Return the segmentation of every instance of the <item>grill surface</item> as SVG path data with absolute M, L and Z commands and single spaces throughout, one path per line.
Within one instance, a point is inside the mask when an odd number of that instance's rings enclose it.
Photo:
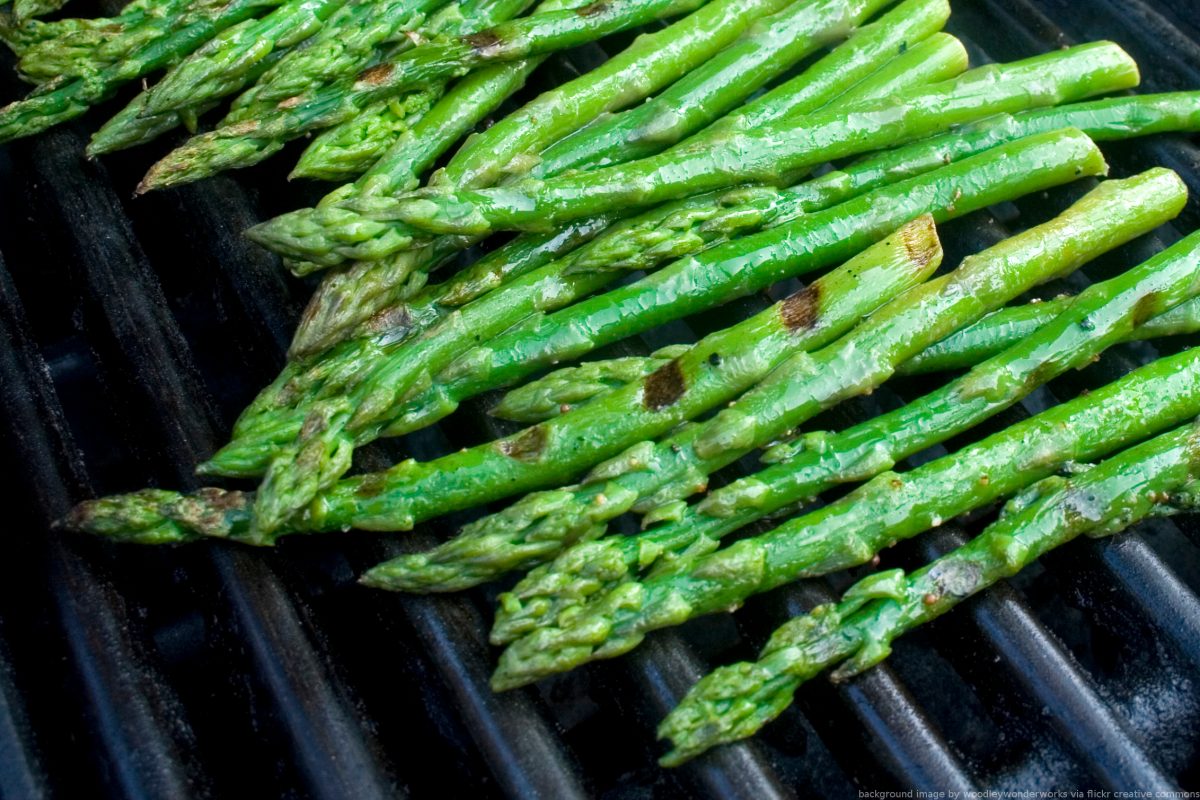
M 94 165 L 81 159 L 86 127 L 70 127 L 0 149 L 0 390 L 10 434 L 0 452 L 0 484 L 6 491 L 8 575 L 0 586 L 0 797 L 78 796 L 367 798 L 403 796 L 841 798 L 863 790 L 1200 789 L 1200 553 L 1196 518 L 1153 522 L 1113 541 L 1076 543 L 898 644 L 891 660 L 841 688 L 817 680 L 800 692 L 797 704 L 753 742 L 718 750 L 675 772 L 655 767 L 654 724 L 710 666 L 751 655 L 778 622 L 831 596 L 845 581 L 811 582 L 756 598 L 734 617 L 711 617 L 656 636 L 630 656 L 497 697 L 486 686 L 494 656 L 485 641 L 494 589 L 436 598 L 393 596 L 356 587 L 355 574 L 389 554 L 427 547 L 468 518 L 462 514 L 396 537 L 326 535 L 259 552 L 213 544 L 170 550 L 124 547 L 48 532 L 48 523 L 80 498 L 149 485 L 191 486 L 190 467 L 219 443 L 238 411 L 277 370 L 307 287 L 285 279 L 278 263 L 237 235 L 253 222 L 320 195 L 320 187 L 284 187 L 287 155 L 249 174 L 132 201 L 131 187 L 160 148 L 147 148 Z M 1200 87 L 1200 23 L 1192 0 L 957 0 L 949 29 L 969 44 L 974 63 L 1014 59 L 1090 38 L 1114 38 L 1144 69 L 1144 92 Z M 1090 266 L 1055 290 L 1078 288 L 1139 261 L 1200 225 L 1200 150 L 1188 139 L 1162 137 L 1104 148 L 1119 176 L 1159 164 L 1179 170 L 1195 196 L 1176 223 Z M 960 220 L 945 227 L 948 263 L 1052 215 L 1090 187 L 1077 185 Z M 1117 347 L 1087 371 L 1061 379 L 983 428 L 993 431 L 1164 353 L 1200 343 L 1177 340 Z M 424 458 L 498 434 L 482 399 L 434 429 L 368 449 L 363 466 L 386 464 L 404 453 Z M 752 297 L 612 349 L 628 353 L 705 334 L 769 302 Z M 901 381 L 815 421 L 839 426 L 903 402 L 922 387 Z M 966 522 L 887 553 L 885 566 L 909 566 L 951 547 L 979 526 Z M 591 46 L 546 64 L 543 81 L 563 81 L 605 57 Z M 19 92 L 6 62 L 0 98 Z

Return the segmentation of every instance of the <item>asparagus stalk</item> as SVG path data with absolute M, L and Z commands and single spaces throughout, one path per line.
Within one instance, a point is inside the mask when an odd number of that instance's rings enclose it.
M 841 664 L 830 679 L 844 681 L 883 661 L 890 654 L 892 641 L 905 633 L 946 613 L 967 599 L 1081 535 L 1099 538 L 1114 535 L 1143 519 L 1194 510 L 1200 500 L 1196 469 L 1200 461 L 1200 441 L 1195 424 L 1184 426 L 1125 451 L 1069 479 L 1048 478 L 1032 488 L 1034 496 L 1013 503 L 975 539 L 909 575 L 897 569 L 872 575 L 849 588 L 840 602 L 819 606 L 807 615 L 789 621 L 772 635 L 757 661 L 721 667 L 701 680 L 659 726 L 659 738 L 669 739 L 673 749 L 661 760 L 664 766 L 676 766 L 714 746 L 750 737 L 789 706 L 798 687 L 828 668 Z
M 578 366 L 563 368 L 507 392 L 492 410 L 492 415 L 503 419 L 530 424 L 549 419 L 648 375 L 685 352 L 680 346 L 672 346 L 643 357 L 628 357 L 586 362 Z M 913 375 L 968 369 L 1002 352 L 1032 335 L 1072 305 L 1073 298 L 1061 297 L 1050 301 L 1030 303 L 998 310 L 929 347 L 896 369 L 898 374 Z M 1184 303 L 1152 318 L 1128 331 L 1123 341 L 1137 341 L 1200 333 L 1200 300 Z
M 405 91 L 466 74 L 469 70 L 490 63 L 518 60 L 575 46 L 663 17 L 689 12 L 703 5 L 704 0 L 613 0 L 607 3 L 594 3 L 581 9 L 540 14 L 446 41 L 430 41 L 352 78 L 300 96 L 251 122 L 221 128 L 193 139 L 154 165 L 139 187 L 140 192 L 191 182 L 227 169 L 252 165 L 280 149 L 283 144 L 306 133 L 335 125 L 353 117 L 362 108 Z
M 968 368 L 987 359 L 1030 336 L 1076 302 L 1071 298 L 1061 298 L 1015 307 L 995 312 L 974 325 L 959 331 L 927 349 L 899 369 L 900 374 L 915 375 Z M 1150 319 L 1127 332 L 1123 341 L 1136 341 L 1200 333 L 1200 299 L 1181 304 Z
M 811 288 L 706 343 L 706 354 L 694 356 L 678 368 L 681 375 L 685 369 L 694 379 L 685 396 L 669 403 L 659 403 L 666 397 L 655 394 L 654 382 L 647 383 L 643 400 L 624 427 L 645 431 L 665 431 L 684 418 L 694 404 L 720 402 L 791 353 L 834 340 L 893 293 L 920 283 L 940 262 L 940 250 L 931 218 L 923 217 L 812 284 Z M 172 506 L 166 514 L 184 513 L 217 498 L 212 492 L 176 502 L 156 490 L 123 498 L 99 501 L 72 519 L 78 524 L 136 541 L 141 535 L 116 523 L 119 516 L 139 531 L 148 532 L 150 542 L 164 541 L 164 525 L 157 521 L 146 526 L 146 514 L 155 515 L 154 507 Z M 579 443 L 611 453 L 620 451 L 623 440 L 640 435 L 611 429 L 605 437 L 595 437 L 596 429 L 584 427 L 570 433 Z M 520 459 L 522 454 L 505 445 L 475 449 L 474 460 Z M 254 537 L 243 520 L 229 522 L 235 527 L 227 532 L 232 538 Z M 760 349 L 748 348 L 736 358 L 730 349 L 740 347 L 739 338 L 752 338 Z M 714 364 L 708 357 L 723 347 L 730 357 Z M 190 539 L 195 535 L 184 529 L 179 535 Z M 137 512 L 139 504 L 149 505 Z M 458 455 L 463 461 L 467 451 Z
M 509 229 L 540 230 L 572 219 L 622 207 L 642 207 L 747 181 L 778 181 L 780 175 L 829 161 L 919 139 L 992 114 L 1073 101 L 1138 84 L 1137 65 L 1113 43 L 1094 43 L 1009 64 L 982 68 L 948 82 L 915 89 L 856 108 L 854 114 L 819 113 L 806 118 L 802 129 L 787 118 L 754 131 L 728 132 L 627 165 L 497 189 L 453 192 L 429 191 L 395 202 L 394 212 L 401 222 L 434 233 L 478 235 Z
M 364 579 L 375 587 L 414 591 L 437 591 L 475 585 L 559 552 L 566 545 L 603 535 L 610 520 L 632 509 L 660 517 L 668 509 L 677 514 L 685 496 L 705 490 L 709 476 L 840 401 L 867 392 L 886 381 L 903 361 L 1038 283 L 1070 272 L 1081 264 L 1153 228 L 1180 212 L 1187 195 L 1175 173 L 1156 170 L 1128 180 L 1105 182 L 1057 218 L 963 261 L 956 271 L 902 293 L 839 340 L 818 351 L 794 355 L 751 390 L 710 419 L 682 429 L 656 443 L 648 437 L 593 470 L 580 485 L 532 494 L 506 509 L 466 526 L 460 535 L 426 553 L 407 555 L 373 568 Z M 560 430 L 621 398 L 626 390 L 529 430 Z M 537 543 L 536 556 L 527 555 L 529 543 Z M 1124 214 L 1126 227 L 1112 224 Z
M 835 434 L 818 432 L 769 449 L 765 459 L 776 464 L 713 492 L 681 514 L 634 537 L 609 537 L 573 546 L 547 566 L 537 568 L 501 599 L 492 636 L 496 644 L 509 642 L 537 628 L 552 625 L 561 614 L 584 604 L 588 597 L 608 591 L 681 558 L 692 559 L 716 548 L 723 537 L 767 516 L 795 507 L 839 484 L 867 480 L 904 459 L 966 431 L 1023 398 L 1040 385 L 1071 369 L 1084 367 L 1107 347 L 1141 328 L 1146 315 L 1170 309 L 1174 304 L 1194 305 L 1200 259 L 1200 236 L 1194 236 L 1119 277 L 1091 287 L 1063 309 L 1061 314 L 1003 352 L 980 363 L 966 375 L 904 407 Z
M 892 219 L 898 224 L 939 207 L 943 219 L 1073 179 L 1081 175 L 1102 173 L 1106 166 L 1094 144 L 1080 134 L 1067 131 L 1030 139 L 946 168 L 937 175 L 896 189 L 894 196 L 879 195 L 848 203 L 834 213 L 801 218 L 773 245 L 747 240 L 727 246 L 723 258 L 685 261 L 675 272 L 692 274 L 690 279 L 652 282 L 644 297 L 664 298 L 690 287 L 742 292 L 853 254 L 887 233 Z M 297 529 L 406 529 L 420 520 L 568 478 L 546 468 L 537 445 L 543 441 L 536 430 L 422 464 L 407 461 L 384 473 L 341 481 L 273 536 Z M 263 542 L 261 524 L 251 533 L 253 494 L 207 490 L 189 495 L 129 495 L 109 500 L 76 519 L 98 532 L 136 540 L 141 533 L 183 541 L 207 535 Z
M 847 258 L 915 216 L 931 212 L 943 219 L 1030 191 L 1069 181 L 1081 174 L 1096 174 L 1106 168 L 1093 143 L 1078 133 L 1058 132 L 1008 145 L 915 179 L 885 187 L 824 211 L 796 218 L 804 210 L 772 197 L 752 208 L 759 214 L 794 218 L 793 222 L 684 258 L 633 284 L 594 297 L 552 314 L 558 303 L 588 294 L 612 279 L 611 269 L 543 267 L 460 309 L 438 327 L 442 334 L 422 336 L 417 347 L 402 347 L 342 400 L 343 416 L 332 425 L 309 424 L 307 450 L 352 437 L 359 445 L 378 435 L 394 435 L 419 428 L 452 412 L 459 402 L 487 390 L 513 383 L 542 367 L 583 355 L 589 350 L 776 282 Z M 262 447 L 224 449 L 202 468 L 223 475 L 255 474 L 262 469 Z M 465 353 L 438 374 L 443 362 L 459 354 L 463 335 L 491 336 L 506 331 L 483 346 Z M 307 415 L 291 413 L 290 431 L 301 432 L 316 409 L 333 410 L 335 401 L 311 405 Z M 749 214 L 734 216 L 734 225 L 747 223 Z M 278 446 L 273 449 L 281 465 L 287 460 Z M 599 239 L 579 254 L 605 246 Z M 625 261 L 629 268 L 638 266 L 637 258 Z M 354 409 L 359 419 L 349 419 L 348 409 Z
M 890 543 L 916 535 L 946 520 L 1010 495 L 1072 463 L 1091 460 L 1200 414 L 1200 352 L 1191 350 L 1146 366 L 1101 390 L 1065 403 L 950 455 L 904 473 L 884 472 L 837 502 L 793 520 L 770 532 L 695 559 L 679 559 L 670 570 L 641 582 L 629 582 L 594 598 L 576 614 L 561 617 L 559 625 L 540 629 L 512 643 L 502 656 L 492 684 L 497 689 L 512 688 L 598 658 L 616 656 L 637 646 L 647 632 L 735 606 L 750 595 L 796 580 L 862 564 Z
M 222 2 L 207 15 L 200 16 L 172 33 L 149 42 L 118 61 L 92 74 L 52 84 L 46 90 L 0 108 L 0 142 L 35 134 L 81 115 L 92 106 L 113 96 L 121 86 L 167 65 L 190 53 L 221 31 L 278 4 L 281 0 L 234 0 Z
M 59 10 L 66 5 L 67 0 L 13 0 L 13 14 L 18 21 L 27 20 L 52 13 Z

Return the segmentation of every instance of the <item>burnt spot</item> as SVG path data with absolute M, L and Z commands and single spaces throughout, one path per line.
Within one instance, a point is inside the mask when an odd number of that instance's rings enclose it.
M 307 416 L 302 426 L 300 434 L 301 438 L 308 439 L 325 430 L 328 426 L 328 419 L 324 414 L 319 411 L 314 411 Z
M 1160 298 L 1159 293 L 1151 291 L 1142 296 L 1135 305 L 1132 318 L 1132 323 L 1135 328 L 1140 327 L 1153 317 L 1159 313 L 1158 305 Z
M 909 257 L 918 271 L 924 270 L 935 258 L 939 257 L 941 250 L 940 242 L 938 238 L 934 221 L 931 215 L 926 214 L 905 225 L 899 232 L 902 242 Z M 961 193 L 956 189 L 955 200 Z
M 609 7 L 609 3 L 604 0 L 597 0 L 597 1 L 577 9 L 576 12 L 579 16 L 586 18 L 592 17 L 604 13 Z
M 713 367 L 719 367 L 722 363 L 722 359 L 719 353 L 713 352 L 708 358 L 708 363 Z
M 503 454 L 516 460 L 528 462 L 537 460 L 542 455 L 547 443 L 547 433 L 543 426 L 535 426 L 514 437 L 502 440 L 498 443 L 500 449 Z
M 821 292 L 819 285 L 811 284 L 794 293 L 783 300 L 780 308 L 781 321 L 788 331 L 809 330 L 815 327 L 819 321 Z
M 365 475 L 354 492 L 357 496 L 365 498 L 372 498 L 382 494 L 387 485 L 386 479 L 384 475 L 380 473 Z
M 247 501 L 243 492 L 237 491 L 230 491 L 209 487 L 198 490 L 195 494 L 204 504 L 218 511 L 239 510 L 247 506 Z
M 389 63 L 385 63 L 370 68 L 362 72 L 358 77 L 357 82 L 371 86 L 377 86 L 382 84 L 391 76 L 395 69 L 394 65 Z
M 490 30 L 486 30 L 467 35 L 463 37 L 464 41 L 481 55 L 487 56 L 499 50 L 502 40 L 498 34 Z
M 680 365 L 677 358 L 666 364 L 645 378 L 643 392 L 643 404 L 647 408 L 656 412 L 673 404 L 686 392 L 686 381 Z
M 1025 380 L 1025 387 L 1027 391 L 1031 391 L 1043 385 L 1055 376 L 1056 368 L 1054 364 L 1050 362 L 1043 362 L 1030 371 Z

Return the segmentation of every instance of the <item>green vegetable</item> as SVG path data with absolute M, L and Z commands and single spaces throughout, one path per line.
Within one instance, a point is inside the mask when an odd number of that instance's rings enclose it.
M 780 181 L 780 176 L 833 159 L 864 153 L 937 133 L 993 114 L 1058 104 L 1138 85 L 1137 66 L 1119 46 L 1101 41 L 1008 64 L 979 68 L 951 81 L 915 89 L 856 108 L 852 114 L 830 112 L 808 116 L 801 127 L 788 117 L 752 131 L 723 131 L 700 142 L 618 167 L 489 190 L 448 192 L 432 190 L 395 203 L 394 214 L 406 224 L 437 233 L 479 235 L 502 229 L 541 230 L 564 221 L 618 208 L 646 206 L 747 181 Z
M 659 520 L 683 512 L 682 498 L 707 488 L 708 476 L 844 399 L 871 391 L 891 377 L 897 365 L 1036 284 L 1059 276 L 1174 217 L 1186 201 L 1186 192 L 1174 172 L 1156 170 L 1127 180 L 1106 182 L 1055 219 L 963 261 L 959 269 L 900 294 L 836 342 L 816 352 L 793 355 L 749 391 L 708 420 L 681 429 L 657 443 L 650 436 L 592 470 L 582 484 L 533 494 L 508 508 L 469 525 L 459 536 L 426 553 L 407 555 L 378 566 L 366 575 L 372 586 L 423 592 L 472 585 L 560 552 L 564 546 L 603 535 L 610 520 L 632 509 Z M 579 420 L 581 424 L 641 387 L 636 385 L 535 428 L 551 442 L 568 441 L 561 431 Z M 602 436 L 613 422 L 588 426 Z M 545 459 L 540 466 L 548 471 L 557 460 Z
M 501 599 L 492 636 L 495 643 L 506 643 L 541 626 L 550 625 L 565 611 L 579 608 L 587 598 L 669 566 L 679 558 L 693 559 L 716 548 L 723 537 L 763 518 L 800 505 L 839 484 L 864 481 L 904 459 L 966 431 L 1023 398 L 1040 385 L 1071 369 L 1085 366 L 1107 347 L 1146 326 L 1140 323 L 1150 314 L 1170 315 L 1197 302 L 1190 299 L 1200 288 L 1196 278 L 1200 264 L 1200 235 L 1194 235 L 1151 260 L 1115 278 L 1092 287 L 1061 309 L 1061 313 L 990 359 L 982 360 L 969 373 L 908 405 L 837 433 L 815 432 L 768 449 L 764 458 L 775 465 L 714 491 L 674 519 L 631 537 L 611 536 L 574 545 L 548 565 L 537 568 Z M 1173 193 L 1183 200 L 1187 194 L 1177 187 Z
M 724 666 L 702 679 L 660 725 L 659 736 L 672 742 L 672 750 L 661 760 L 664 766 L 675 766 L 716 745 L 750 737 L 789 706 L 797 687 L 831 666 L 842 664 L 831 676 L 834 681 L 847 680 L 886 659 L 896 638 L 952 609 L 965 600 L 1079 536 L 1102 537 L 1114 535 L 1143 519 L 1197 509 L 1197 467 L 1200 463 L 1200 439 L 1195 425 L 1187 425 L 1123 452 L 1067 480 L 1051 477 L 1032 487 L 1031 494 L 1011 503 L 998 519 L 973 540 L 909 575 L 898 569 L 869 576 L 848 589 L 840 602 L 819 606 L 809 614 L 790 621 L 775 632 L 756 662 Z

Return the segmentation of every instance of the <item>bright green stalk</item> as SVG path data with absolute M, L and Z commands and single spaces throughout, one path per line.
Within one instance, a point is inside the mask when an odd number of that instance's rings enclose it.
M 660 441 L 644 440 L 594 468 L 580 485 L 532 494 L 506 509 L 466 526 L 460 535 L 429 552 L 401 557 L 372 569 L 365 578 L 372 586 L 412 591 L 432 591 L 469 586 L 531 563 L 529 545 L 536 542 L 539 561 L 575 542 L 604 535 L 609 521 L 632 509 L 658 518 L 683 511 L 682 498 L 706 489 L 709 476 L 843 400 L 868 392 L 889 379 L 898 364 L 1037 284 L 1070 272 L 1093 258 L 1153 228 L 1178 213 L 1187 197 L 1175 173 L 1159 169 L 1125 181 L 1107 181 L 1058 217 L 965 260 L 956 271 L 906 291 L 843 337 L 819 351 L 795 355 L 753 388 L 710 419 L 682 429 Z M 568 425 L 573 417 L 588 418 L 590 405 L 529 430 L 541 430 Z
M 16 20 L 21 22 L 52 13 L 59 10 L 66 5 L 67 0 L 13 0 L 13 13 Z
M 718 547 L 722 538 L 763 518 L 802 504 L 837 485 L 867 480 L 908 457 L 965 432 L 1023 398 L 1040 385 L 1072 369 L 1081 368 L 1114 343 L 1139 330 L 1146 315 L 1196 303 L 1191 299 L 1200 288 L 1200 234 L 1114 279 L 1094 285 L 1063 309 L 1062 313 L 1002 353 L 981 362 L 966 375 L 905 406 L 837 433 L 817 432 L 769 449 L 764 460 L 777 462 L 766 469 L 714 491 L 700 503 L 634 537 L 611 536 L 573 546 L 552 563 L 533 571 L 501 599 L 492 636 L 495 643 L 507 643 L 541 626 L 553 625 L 561 613 L 581 607 L 588 598 L 649 574 L 680 558 L 695 558 Z
M 807 615 L 789 621 L 774 633 L 756 662 L 721 667 L 701 680 L 659 726 L 659 737 L 670 740 L 673 748 L 662 760 L 663 766 L 675 766 L 714 746 L 749 737 L 789 707 L 797 687 L 831 666 L 842 664 L 830 678 L 836 682 L 847 680 L 886 659 L 896 638 L 936 618 L 1000 580 L 1013 575 L 1048 552 L 1082 535 L 1099 538 L 1114 535 L 1142 519 L 1195 510 L 1200 501 L 1197 468 L 1200 463 L 1200 437 L 1193 423 L 1132 448 L 1066 480 L 1051 477 L 1032 487 L 1032 496 L 1018 498 L 976 538 L 908 576 L 897 569 L 869 576 L 848 589 L 840 602 L 819 606 Z
M 561 440 L 549 432 L 538 441 L 560 461 L 573 459 L 583 465 L 596 460 L 596 454 L 620 452 L 623 443 L 668 430 L 691 414 L 731 397 L 789 354 L 830 342 L 894 293 L 920 283 L 940 264 L 940 249 L 931 218 L 923 217 L 815 282 L 811 287 L 723 334 L 715 336 L 667 376 L 669 380 L 689 381 L 687 388 L 652 381 L 630 393 L 633 406 L 614 397 L 608 419 L 615 415 L 620 427 L 609 427 L 606 436 L 597 438 L 594 427 L 576 424 L 570 431 L 563 425 Z M 117 514 L 143 533 L 127 529 L 118 537 L 137 541 L 150 526 L 149 541 L 162 542 L 163 525 L 157 522 L 147 526 L 147 515 L 176 513 L 162 508 L 164 494 L 154 491 L 116 499 L 100 500 L 76 516 L 76 521 L 92 530 L 114 532 Z M 504 469 L 508 460 L 529 461 L 537 454 L 501 444 L 458 453 L 458 461 L 474 462 L 473 472 L 486 473 L 489 462 L 497 469 Z M 236 522 L 227 517 L 235 528 L 227 533 L 234 538 L 256 541 L 244 520 Z M 181 510 L 218 498 L 211 493 L 179 500 Z M 180 518 L 180 536 L 191 539 L 196 535 L 185 528 L 191 523 Z M 716 364 L 710 356 L 722 349 L 730 356 Z M 604 421 L 607 416 L 596 407 L 590 421 Z M 454 491 L 472 493 L 464 483 Z M 595 451 L 591 458 L 580 447 Z M 758 346 L 746 346 L 742 340 L 752 341 Z
M 751 131 L 727 131 L 641 161 L 596 171 L 488 190 L 445 192 L 433 190 L 396 202 L 394 212 L 400 221 L 417 228 L 443 234 L 483 235 L 498 230 L 542 230 L 567 220 L 620 208 L 647 206 L 748 181 L 779 182 L 783 175 L 831 160 L 892 146 L 937 133 L 994 114 L 1055 105 L 1138 85 L 1137 65 L 1116 44 L 1101 42 L 1038 56 L 1020 62 L 976 69 L 956 79 L 859 106 L 851 116 L 833 112 L 808 116 L 800 127 L 790 117 Z
M 162 68 L 188 54 L 223 30 L 279 4 L 279 0 L 233 0 L 227 3 L 221 2 L 219 8 L 164 37 L 160 37 L 111 65 L 85 77 L 68 80 L 0 109 L 0 142 L 35 134 L 85 113 L 90 107 L 111 97 L 124 84 Z
M 613 280 L 612 269 L 639 267 L 638 257 L 599 269 L 579 264 L 594 249 L 607 247 L 601 238 L 570 256 L 570 263 L 539 268 L 460 309 L 439 327 L 453 336 L 451 349 L 443 336 L 422 336 L 417 347 L 402 347 L 342 401 L 342 419 L 318 431 L 314 423 L 307 449 L 353 435 L 346 447 L 383 435 L 418 429 L 452 412 L 459 402 L 487 390 L 516 382 L 541 368 L 584 355 L 592 349 L 776 282 L 847 258 L 910 219 L 931 212 L 943 219 L 1034 190 L 1032 185 L 1051 186 L 1105 169 L 1094 145 L 1079 133 L 1058 132 L 1008 145 L 920 177 L 880 189 L 824 211 L 803 215 L 804 205 L 789 204 L 786 192 L 751 207 L 759 216 L 794 220 L 752 236 L 747 236 L 672 263 L 640 281 L 549 314 L 560 304 L 585 295 Z M 261 450 L 234 445 L 219 452 L 204 468 L 222 474 L 243 474 L 246 467 L 261 469 Z M 456 359 L 445 371 L 430 355 L 457 356 L 463 332 L 495 338 Z M 339 405 L 334 401 L 312 405 L 300 416 L 290 413 L 292 432 L 305 427 L 305 415 L 322 408 L 327 415 Z M 745 212 L 734 217 L 735 224 L 754 223 Z M 353 408 L 359 420 L 347 418 Z
M 544 627 L 513 643 L 502 656 L 492 684 L 497 689 L 512 688 L 596 659 L 619 655 L 637 646 L 650 630 L 680 624 L 694 617 L 731 608 L 752 595 L 801 578 L 824 574 L 866 562 L 888 544 L 911 537 L 956 516 L 1011 495 L 1074 463 L 1092 460 L 1200 414 L 1200 351 L 1193 350 L 1153 363 L 1100 390 L 1058 406 L 966 448 L 905 473 L 884 472 L 840 500 L 768 532 L 695 559 L 679 559 L 668 572 L 624 584 L 591 600 L 579 613 L 561 619 L 560 626 Z
M 256 164 L 294 138 L 344 122 L 372 103 L 465 74 L 471 69 L 491 63 L 519 60 L 572 47 L 663 17 L 691 11 L 704 4 L 704 0 L 613 0 L 584 7 L 595 10 L 585 14 L 572 10 L 535 15 L 461 37 L 425 42 L 394 59 L 382 63 L 355 77 L 301 96 L 245 124 L 229 126 L 195 138 L 153 166 L 138 189 L 143 192 L 194 181 L 227 169 Z
M 1035 332 L 1073 303 L 1073 298 L 1062 298 L 1005 309 L 995 312 L 974 325 L 959 331 L 925 351 L 901 367 L 900 374 L 915 375 L 943 371 L 966 369 L 1004 350 Z M 1200 333 L 1200 300 L 1184 303 L 1151 319 L 1129 331 L 1124 341 L 1135 341 Z

